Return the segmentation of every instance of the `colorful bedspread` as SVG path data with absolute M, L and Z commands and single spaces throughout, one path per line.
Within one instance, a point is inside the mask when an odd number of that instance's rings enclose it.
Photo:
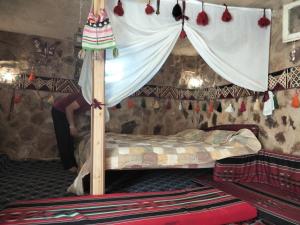
M 254 207 L 243 201 L 218 189 L 206 186 L 188 190 L 184 190 L 168 192 L 152 193 L 124 194 L 113 194 L 101 196 L 87 196 L 27 201 L 20 201 L 8 206 L 6 209 L 0 212 L 0 224 L 5 225 L 13 225 L 62 224 L 112 224 L 116 225 L 120 224 L 125 225 L 157 225 L 176 224 L 180 225 L 195 224 L 216 225 L 234 223 L 255 218 L 257 213 Z

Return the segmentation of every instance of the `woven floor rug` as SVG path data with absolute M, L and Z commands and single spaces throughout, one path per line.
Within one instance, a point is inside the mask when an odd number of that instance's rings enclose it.
M 210 185 L 224 191 L 248 202 L 253 204 L 259 211 L 259 216 L 269 221 L 274 224 L 285 225 L 290 225 L 288 224 L 296 225 L 300 224 L 300 199 L 298 195 L 289 192 L 283 191 L 265 184 L 250 183 L 246 183 L 240 184 L 241 183 L 223 182 L 215 182 L 210 178 L 206 179 L 200 178 L 195 180 L 196 183 L 200 183 L 202 185 Z

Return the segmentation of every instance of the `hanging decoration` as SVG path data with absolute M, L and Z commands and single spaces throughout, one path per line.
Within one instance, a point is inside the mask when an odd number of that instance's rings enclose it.
M 202 10 L 198 15 L 196 21 L 198 25 L 206 26 L 208 24 L 209 20 L 208 16 L 204 10 L 204 3 L 202 0 Z
M 204 103 L 202 105 L 202 111 L 205 112 L 207 111 L 207 105 L 208 104 Z
M 217 110 L 220 114 L 222 111 L 222 105 L 220 101 L 218 104 Z
M 261 111 L 261 107 L 260 102 L 258 97 L 257 97 L 253 106 L 253 110 L 258 112 Z
M 275 108 L 274 103 L 274 94 L 270 91 L 268 91 L 268 96 L 269 96 L 268 100 L 264 102 L 263 110 L 263 114 L 264 116 L 268 116 L 272 115 L 273 112 Z
M 177 1 L 177 2 L 175 6 L 173 7 L 172 14 L 176 21 L 179 21 L 181 19 L 182 15 L 182 10 L 180 4 L 179 5 L 178 0 Z
M 33 69 L 32 69 L 28 77 L 29 82 L 30 81 L 32 81 L 36 80 L 36 77 Z
M 268 101 L 270 97 L 269 96 L 269 92 L 268 91 L 264 92 L 264 93 L 262 101 L 264 102 Z
M 269 26 L 271 22 L 266 16 L 265 11 L 267 9 L 264 9 L 263 15 L 258 21 L 258 25 L 261 27 L 265 27 Z
M 232 17 L 232 16 L 229 11 L 226 4 L 223 5 L 226 7 L 225 10 L 222 15 L 222 18 L 221 18 L 223 22 L 227 22 L 231 21 Z
M 47 100 L 47 102 L 51 105 L 53 105 L 54 101 L 54 97 L 55 96 L 51 95 L 50 96 Z
M 99 109 L 102 110 L 102 107 L 106 105 L 105 104 L 101 102 L 100 102 L 95 98 L 94 98 L 92 103 L 91 106 L 92 107 L 95 109 Z
M 291 103 L 292 107 L 297 108 L 299 108 L 300 106 L 299 98 L 298 93 L 296 90 L 295 94 L 292 99 L 292 105 Z
M 141 106 L 142 108 L 146 108 L 146 102 L 145 98 L 142 98 L 141 102 Z
M 116 6 L 115 6 L 113 11 L 114 11 L 115 14 L 119 16 L 123 16 L 124 15 L 124 11 L 121 0 L 118 0 L 118 2 Z
M 297 41 L 293 41 L 293 44 L 292 49 L 290 53 L 290 62 L 295 63 L 296 61 L 296 49 L 295 42 Z
M 151 0 L 149 0 L 147 6 L 146 4 L 145 13 L 148 15 L 150 15 L 154 13 L 155 11 L 153 7 L 151 5 Z
M 208 112 L 211 113 L 214 111 L 214 104 L 212 100 L 209 102 L 209 105 Z
M 200 106 L 199 102 L 197 102 L 194 107 L 195 112 L 198 113 L 200 112 Z
M 185 20 L 189 20 L 189 19 L 185 14 L 186 4 L 185 0 L 182 1 L 183 6 L 182 15 L 181 14 L 180 19 L 182 19 L 182 29 L 180 34 L 180 38 L 183 39 L 185 39 L 187 37 L 186 33 L 184 29 L 184 26 Z
M 181 111 L 182 111 L 183 108 L 182 101 L 179 102 L 178 110 Z
M 242 113 L 246 111 L 246 104 L 243 100 L 241 103 L 241 105 L 239 111 L 240 112 Z
M 278 100 L 276 95 L 275 93 L 273 97 L 274 107 L 275 109 L 279 109 L 279 107 Z
M 189 103 L 188 110 L 193 110 L 192 102 L 190 101 Z
M 117 109 L 121 109 L 122 108 L 121 103 L 119 103 L 115 106 L 116 108 Z
M 157 0 L 157 7 L 156 14 L 159 15 L 160 13 L 160 0 Z
M 234 111 L 234 109 L 231 103 L 230 103 L 225 110 L 225 112 L 229 113 L 233 113 Z
M 13 100 L 14 104 L 19 104 L 21 102 L 22 98 L 22 96 L 18 94 L 15 95 Z
M 169 110 L 173 107 L 172 106 L 170 98 L 168 101 L 167 99 L 166 108 L 168 110 Z
M 129 98 L 127 101 L 128 110 L 129 109 L 130 109 L 134 108 L 135 104 L 133 100 L 134 99 Z
M 159 103 L 157 99 L 156 98 L 153 104 L 153 108 L 155 109 L 159 109 L 160 107 Z

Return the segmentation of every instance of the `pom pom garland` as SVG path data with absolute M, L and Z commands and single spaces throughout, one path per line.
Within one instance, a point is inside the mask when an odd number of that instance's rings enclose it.
M 196 21 L 198 25 L 206 26 L 207 25 L 209 21 L 208 16 L 204 10 L 204 2 L 202 2 L 202 10 L 198 15 Z
M 113 11 L 114 11 L 115 14 L 119 16 L 123 16 L 124 14 L 124 9 L 123 9 L 121 0 L 118 0 L 117 6 L 115 6 Z
M 149 1 L 147 5 L 146 4 L 145 13 L 148 15 L 150 15 L 154 13 L 156 11 L 154 9 L 151 5 L 151 4 L 150 0 Z
M 222 15 L 222 18 L 221 18 L 223 22 L 229 22 L 232 18 L 232 17 L 228 9 L 226 4 L 223 5 L 226 7 L 226 8 Z
M 264 27 L 266 27 L 270 25 L 271 21 L 266 17 L 265 12 L 265 8 L 264 11 L 263 15 L 258 21 L 258 25 L 263 28 Z

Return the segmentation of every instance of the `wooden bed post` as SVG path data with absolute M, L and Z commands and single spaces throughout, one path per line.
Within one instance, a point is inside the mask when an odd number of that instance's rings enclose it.
M 104 144 L 105 126 L 105 105 L 102 110 L 92 107 L 91 122 L 91 146 L 92 160 L 90 180 L 90 194 L 95 195 L 99 195 L 104 194 L 105 190 L 105 164 L 104 166 L 105 158 Z M 104 79 L 105 69 L 105 50 L 101 50 L 98 58 L 96 60 L 94 57 L 93 78 L 93 98 L 102 103 L 106 102 L 105 101 L 105 83 Z M 98 14 L 98 8 L 104 8 L 104 0 L 94 0 L 94 15 Z

